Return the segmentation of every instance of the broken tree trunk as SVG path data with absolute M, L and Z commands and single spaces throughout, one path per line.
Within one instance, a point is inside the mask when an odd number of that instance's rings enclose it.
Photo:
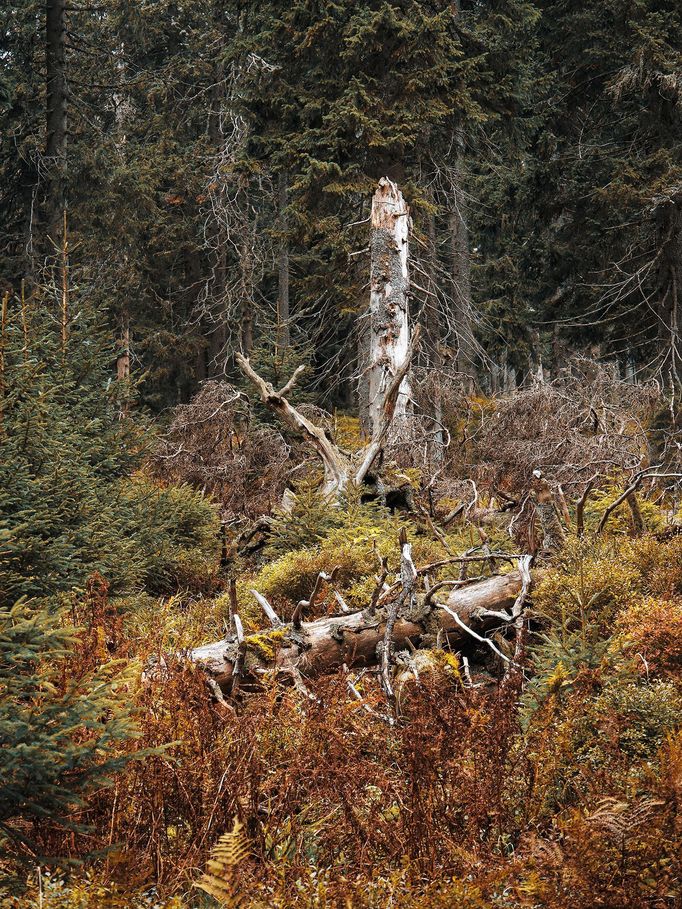
M 370 332 L 371 336 L 369 365 L 366 371 L 368 379 L 370 441 L 353 459 L 339 450 L 322 429 L 316 426 L 291 404 L 287 397 L 303 369 L 299 367 L 289 381 L 278 391 L 256 373 L 246 356 L 237 353 L 236 360 L 243 373 L 257 389 L 262 403 L 285 424 L 300 434 L 305 441 L 315 449 L 324 466 L 323 496 L 336 503 L 349 484 L 362 486 L 382 452 L 391 426 L 396 416 L 407 413 L 410 392 L 407 376 L 419 337 L 419 326 L 410 334 L 408 315 L 408 291 L 409 283 L 407 266 L 409 219 L 409 211 L 397 186 L 385 177 L 381 179 L 372 204 Z
M 367 363 L 362 384 L 363 394 L 368 399 L 361 404 L 363 427 L 371 438 L 376 435 L 382 422 L 385 397 L 393 379 L 406 361 L 410 340 L 409 317 L 409 281 L 408 266 L 409 210 L 397 185 L 385 177 L 380 180 L 372 201 L 370 248 L 370 295 L 367 349 Z M 395 416 L 402 416 L 408 411 L 410 396 L 409 383 L 406 374 L 402 378 L 395 406 Z
M 380 661 L 388 621 L 393 620 L 390 637 L 394 651 L 407 647 L 426 648 L 442 643 L 457 647 L 468 641 L 476 642 L 487 629 L 504 623 L 513 629 L 519 613 L 513 606 L 527 591 L 522 571 L 515 571 L 474 583 L 452 592 L 444 603 L 429 602 L 429 597 L 404 598 L 396 612 L 394 602 L 376 608 L 303 622 L 296 628 L 291 624 L 248 636 L 241 643 L 234 637 L 197 648 L 189 653 L 189 659 L 200 665 L 225 693 L 231 693 L 235 664 L 243 653 L 240 665 L 240 685 L 256 682 L 261 675 L 274 672 L 287 676 L 295 674 L 311 677 L 332 672 L 343 665 L 364 667 L 377 665 Z
M 305 367 L 300 365 L 287 383 L 278 391 L 256 373 L 249 360 L 240 353 L 236 353 L 236 360 L 243 373 L 257 389 L 262 403 L 285 424 L 300 434 L 304 440 L 315 449 L 322 462 L 324 470 L 324 479 L 321 492 L 324 497 L 337 502 L 350 482 L 357 486 L 362 486 L 382 450 L 393 419 L 403 380 L 409 368 L 420 334 L 419 325 L 414 332 L 404 361 L 397 371 L 385 392 L 382 403 L 381 418 L 370 442 L 352 459 L 346 456 L 328 437 L 322 428 L 316 426 L 288 401 L 286 396 L 293 387 Z

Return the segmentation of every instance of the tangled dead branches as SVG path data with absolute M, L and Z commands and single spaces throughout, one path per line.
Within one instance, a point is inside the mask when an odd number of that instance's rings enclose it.
M 652 461 L 646 427 L 660 399 L 659 390 L 656 385 L 636 386 L 620 381 L 610 367 L 585 360 L 575 362 L 569 371 L 554 383 L 534 386 L 499 402 L 492 412 L 483 416 L 475 447 L 478 478 L 481 482 L 515 496 L 522 495 L 530 486 L 534 471 L 541 470 L 543 475 L 573 494 L 580 496 L 591 479 L 635 471 Z
M 226 517 L 241 515 L 255 517 L 271 511 L 280 501 L 291 466 L 289 446 L 278 431 L 266 426 L 253 426 L 248 397 L 227 382 L 212 381 L 205 383 L 190 403 L 176 407 L 173 420 L 152 459 L 152 469 L 158 477 L 168 481 L 188 483 L 214 495 L 221 502 Z

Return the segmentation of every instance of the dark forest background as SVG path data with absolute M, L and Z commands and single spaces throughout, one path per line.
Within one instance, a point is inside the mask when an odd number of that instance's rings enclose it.
M 680 381 L 680 289 L 682 285 L 681 12 L 675 0 L 610 0 L 588 5 L 570 0 L 492 0 L 488 2 L 222 2 L 173 0 L 84 2 L 23 0 L 4 4 L 0 34 L 0 275 L 5 289 L 37 298 L 60 319 L 66 265 L 71 307 L 94 306 L 117 335 L 119 371 L 140 377 L 142 400 L 155 411 L 188 399 L 202 379 L 234 375 L 234 351 L 256 355 L 263 368 L 286 373 L 289 363 L 310 363 L 309 391 L 323 406 L 348 406 L 354 397 L 359 338 L 368 295 L 367 221 L 372 190 L 383 174 L 399 182 L 414 217 L 412 313 L 426 328 L 420 363 L 460 374 L 489 393 L 553 376 L 575 351 L 616 361 L 624 378 Z

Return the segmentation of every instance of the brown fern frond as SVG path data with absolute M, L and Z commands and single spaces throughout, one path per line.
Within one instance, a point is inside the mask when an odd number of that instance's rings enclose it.
M 249 843 L 243 832 L 243 825 L 235 818 L 232 830 L 222 835 L 215 846 L 207 863 L 207 870 L 195 886 L 207 893 L 223 905 L 232 909 L 239 909 L 246 904 L 247 895 L 242 888 L 237 873 L 237 869 L 249 855 Z
M 596 810 L 585 818 L 591 827 L 604 832 L 615 838 L 624 840 L 640 827 L 646 826 L 656 811 L 663 803 L 659 800 L 648 798 L 640 799 L 635 805 L 612 798 L 605 798 L 600 801 Z

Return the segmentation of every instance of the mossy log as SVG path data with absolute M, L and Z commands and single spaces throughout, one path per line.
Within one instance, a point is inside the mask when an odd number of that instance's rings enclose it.
M 315 621 L 303 622 L 296 629 L 292 624 L 244 637 L 245 656 L 241 672 L 241 685 L 256 682 L 259 676 L 273 671 L 281 674 L 311 677 L 332 672 L 344 664 L 349 667 L 373 666 L 379 664 L 391 603 L 383 607 L 321 618 Z M 480 636 L 493 626 L 508 625 L 512 630 L 515 617 L 514 605 L 524 590 L 522 571 L 514 570 L 506 574 L 492 577 L 455 590 L 441 602 L 420 595 L 409 605 L 399 609 L 392 630 L 391 639 L 395 651 L 408 647 L 423 648 L 446 644 L 456 649 L 467 643 L 480 647 Z M 234 669 L 240 646 L 236 637 L 198 647 L 189 653 L 189 658 L 204 668 L 226 694 L 231 692 Z

